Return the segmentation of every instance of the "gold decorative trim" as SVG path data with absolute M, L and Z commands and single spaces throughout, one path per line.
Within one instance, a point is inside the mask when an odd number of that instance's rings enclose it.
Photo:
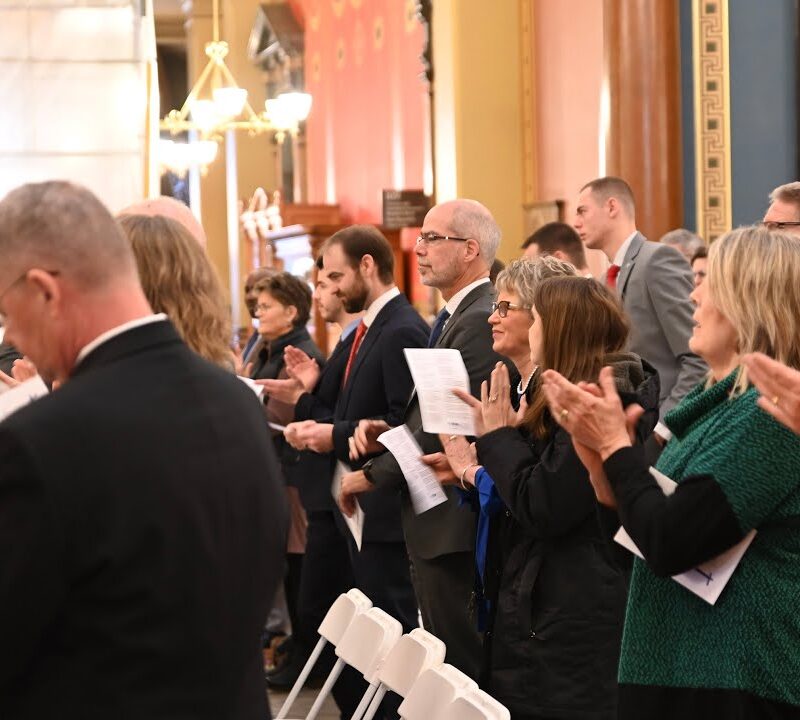
M 537 132 L 535 110 L 535 80 L 534 45 L 534 17 L 533 0 L 520 0 L 519 6 L 520 14 L 520 24 L 521 85 L 522 137 L 522 152 L 523 203 L 527 205 L 535 202 L 538 198 L 536 155 Z
M 731 168 L 728 0 L 693 0 L 693 52 L 696 197 L 697 231 L 709 243 L 732 228 L 732 191 Z

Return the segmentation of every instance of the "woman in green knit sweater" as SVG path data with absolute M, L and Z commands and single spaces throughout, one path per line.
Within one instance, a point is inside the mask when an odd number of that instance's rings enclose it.
M 707 384 L 696 387 L 664 420 L 674 435 L 658 461 L 657 470 L 678 483 L 674 494 L 665 496 L 650 472 L 641 447 L 632 446 L 627 429 L 637 413 L 624 412 L 607 369 L 600 375 L 600 385 L 572 385 L 554 372 L 544 376 L 552 414 L 569 433 L 589 473 L 599 502 L 618 511 L 619 519 L 646 559 L 634 561 L 620 661 L 620 718 L 800 718 L 800 438 L 763 411 L 740 358 L 746 353 L 762 352 L 793 368 L 800 368 L 800 239 L 758 228 L 742 228 L 723 236 L 710 247 L 707 281 L 694 291 L 696 325 L 689 347 L 707 362 L 711 371 Z M 737 544 L 754 528 L 756 535 L 715 604 L 708 603 L 669 577 L 691 571 Z

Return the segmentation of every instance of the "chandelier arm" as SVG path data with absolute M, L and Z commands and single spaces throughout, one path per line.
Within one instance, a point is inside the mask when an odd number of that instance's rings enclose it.
M 219 39 L 219 0 L 213 0 L 212 6 L 213 22 L 213 41 L 218 43 Z
M 213 59 L 207 63 L 198 79 L 191 89 L 179 112 L 179 117 L 183 120 L 185 120 L 191 108 L 191 104 L 197 97 L 201 89 L 205 83 L 216 64 Z

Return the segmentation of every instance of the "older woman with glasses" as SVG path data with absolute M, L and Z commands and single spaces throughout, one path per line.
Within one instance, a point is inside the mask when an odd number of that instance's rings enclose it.
M 664 419 L 673 434 L 655 468 L 678 484 L 672 494 L 665 496 L 649 469 L 641 449 L 631 445 L 627 426 L 632 413 L 625 414 L 607 369 L 600 375 L 600 385 L 579 387 L 554 372 L 544 374 L 552 416 L 570 433 L 601 503 L 618 511 L 621 522 L 645 558 L 634 562 L 619 669 L 621 718 L 800 718 L 800 613 L 796 610 L 800 577 L 800 438 L 763 411 L 759 404 L 780 405 L 790 388 L 769 387 L 770 397 L 760 399 L 741 356 L 760 351 L 794 370 L 800 369 L 800 239 L 751 227 L 730 232 L 710 245 L 707 280 L 693 291 L 696 325 L 689 347 L 709 364 L 708 382 L 695 388 Z M 754 529 L 755 535 L 713 606 L 669 577 L 701 566 L 741 542 Z M 770 363 L 748 361 L 757 374 Z
M 498 274 L 495 284 L 497 295 L 488 321 L 492 328 L 493 351 L 510 359 L 520 375 L 519 385 L 512 390 L 512 404 L 517 408 L 530 386 L 537 368 L 532 361 L 528 335 L 532 320 L 531 310 L 535 291 L 539 284 L 548 277 L 577 275 L 572 265 L 552 257 L 546 257 L 533 261 L 524 258 L 516 260 Z
M 472 447 L 463 438 L 443 437 L 444 455 L 425 456 L 441 481 L 475 487 L 482 497 L 495 493 L 501 505 L 490 521 L 489 541 L 483 562 L 486 623 L 483 686 L 510 709 L 514 720 L 556 718 L 607 719 L 616 718 L 616 670 L 626 592 L 626 577 L 598 525 L 596 503 L 585 471 L 567 434 L 555 422 L 546 407 L 538 376 L 534 375 L 530 404 L 518 428 L 511 409 L 509 379 L 505 366 L 498 366 L 482 389 L 482 401 L 460 394 L 474 409 L 480 437 Z M 546 279 L 537 286 L 531 300 L 529 343 L 532 366 L 559 370 L 576 382 L 594 379 L 603 365 L 613 364 L 617 382 L 629 401 L 641 403 L 650 411 L 639 438 L 656 423 L 658 392 L 657 377 L 634 355 L 623 351 L 628 337 L 628 323 L 616 295 L 593 279 L 565 276 Z

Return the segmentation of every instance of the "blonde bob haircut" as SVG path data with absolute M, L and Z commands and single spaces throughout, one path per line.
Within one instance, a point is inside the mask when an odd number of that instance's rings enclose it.
M 498 274 L 495 283 L 495 287 L 498 292 L 506 292 L 516 294 L 524 306 L 529 309 L 533 307 L 535 294 L 538 287 L 546 278 L 564 276 L 576 276 L 577 272 L 573 264 L 558 259 L 553 256 L 545 256 L 536 259 L 522 258 L 514 260 Z
M 226 369 L 234 370 L 234 357 L 230 347 L 231 325 L 227 310 L 227 303 L 217 272 L 194 236 L 179 222 L 163 216 L 123 215 L 117 219 L 133 250 L 143 291 L 154 312 L 162 312 L 166 314 L 188 346 L 195 352 L 209 361 Z
M 713 303 L 737 330 L 739 355 L 761 352 L 795 369 L 800 369 L 800 239 L 786 233 L 769 231 L 759 226 L 735 229 L 712 243 L 708 253 L 708 292 Z M 748 386 L 746 370 L 741 366 L 732 394 L 744 393 Z

